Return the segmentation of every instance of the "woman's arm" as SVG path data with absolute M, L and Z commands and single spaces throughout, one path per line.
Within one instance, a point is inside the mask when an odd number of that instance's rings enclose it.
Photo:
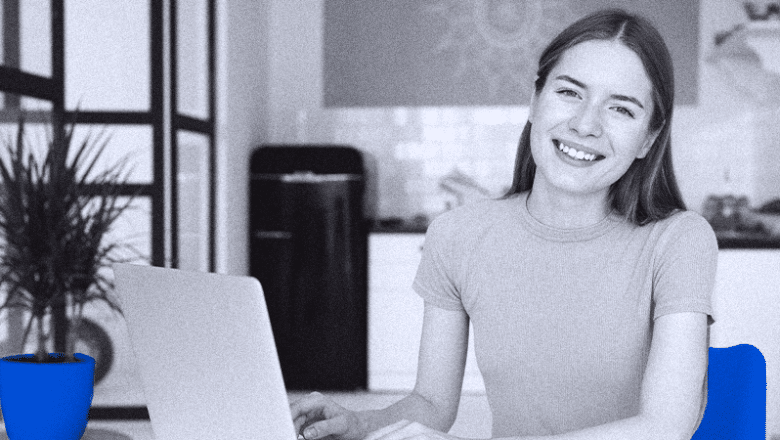
M 637 416 L 594 427 L 553 436 L 522 437 L 521 440 L 644 440 L 690 440 L 696 428 L 702 412 L 708 359 L 708 336 L 707 315 L 702 313 L 687 312 L 665 315 L 656 319 L 648 362 L 643 376 L 640 411 Z M 376 432 L 367 438 L 371 440 L 398 440 L 411 438 L 432 439 L 452 438 L 418 424 L 400 422 L 393 426 Z
M 317 392 L 290 405 L 297 431 L 304 427 L 303 436 L 310 440 L 332 435 L 339 439 L 361 439 L 372 432 L 401 420 L 408 420 L 442 431 L 448 431 L 454 422 L 460 399 L 468 342 L 469 320 L 465 312 L 446 310 L 426 303 L 420 347 L 416 385 L 412 393 L 387 408 L 381 410 L 354 412 L 345 410 Z
M 455 421 L 459 404 L 466 359 L 468 339 L 468 317 L 464 312 L 448 311 L 426 303 L 420 347 L 416 385 L 411 394 L 393 405 L 383 410 L 365 413 L 365 418 L 374 429 L 384 427 L 400 420 L 408 420 L 417 422 L 434 429 L 447 432 Z
M 708 338 L 707 315 L 693 312 L 664 315 L 656 319 L 648 362 L 643 378 L 640 411 L 637 416 L 607 424 L 548 438 L 558 440 L 597 439 L 601 440 L 626 439 L 690 440 L 698 424 L 702 411 L 708 362 Z

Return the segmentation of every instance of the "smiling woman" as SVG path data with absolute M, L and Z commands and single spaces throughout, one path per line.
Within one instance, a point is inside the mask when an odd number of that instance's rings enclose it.
M 413 393 L 391 406 L 379 411 L 349 411 L 316 393 L 291 405 L 296 424 L 304 438 L 373 439 L 445 439 L 457 413 L 464 373 L 470 324 L 473 328 L 475 349 L 492 415 L 494 437 L 534 439 L 552 435 L 557 439 L 690 439 L 702 417 L 705 400 L 709 326 L 718 253 L 714 232 L 700 215 L 685 211 L 672 171 L 669 132 L 674 98 L 671 59 L 661 36 L 647 20 L 617 9 L 591 14 L 569 26 L 551 42 L 540 58 L 528 121 L 520 139 L 514 183 L 508 195 L 500 199 L 475 202 L 441 215 L 430 224 L 413 288 L 426 301 L 416 384 Z

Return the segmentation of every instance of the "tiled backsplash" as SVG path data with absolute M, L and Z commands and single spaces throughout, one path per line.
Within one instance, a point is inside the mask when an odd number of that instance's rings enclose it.
M 329 109 L 325 111 L 333 125 L 334 142 L 352 145 L 364 152 L 367 165 L 368 214 L 374 217 L 411 217 L 417 215 L 432 217 L 462 202 L 451 192 L 441 187 L 440 182 L 450 174 L 466 175 L 491 195 L 501 195 L 511 183 L 517 143 L 527 118 L 527 107 L 425 108 Z

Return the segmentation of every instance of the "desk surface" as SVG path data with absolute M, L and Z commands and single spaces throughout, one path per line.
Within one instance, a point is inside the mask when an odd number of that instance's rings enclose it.
M 489 438 L 491 433 L 491 422 L 492 418 L 485 394 L 476 394 L 464 393 L 461 399 L 457 420 L 450 433 L 457 436 L 471 438 Z M 153 432 L 149 420 L 90 420 L 87 431 L 81 440 L 154 440 Z M 404 396 L 404 392 L 348 392 L 344 393 L 326 393 L 340 405 L 353 410 L 383 408 L 395 402 Z M 289 392 L 288 396 L 290 401 L 294 401 L 308 394 L 303 392 Z M 0 440 L 7 440 L 2 424 L 0 419 Z
M 154 438 L 150 422 L 146 420 L 140 421 L 90 421 L 82 440 L 153 440 Z M 0 440 L 7 440 L 8 438 L 3 428 L 0 434 Z

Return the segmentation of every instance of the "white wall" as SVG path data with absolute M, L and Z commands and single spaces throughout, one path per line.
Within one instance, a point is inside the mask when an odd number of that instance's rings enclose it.
M 712 347 L 729 347 L 741 344 L 751 344 L 760 350 L 766 363 L 766 373 L 767 387 L 766 391 L 767 427 L 768 439 L 780 440 L 780 358 L 780 292 L 777 287 L 780 282 L 780 250 L 724 250 L 719 253 L 717 282 L 713 298 L 713 306 L 716 322 L 712 325 L 710 343 Z
M 252 148 L 268 138 L 267 129 L 270 106 L 268 102 L 269 70 L 268 40 L 271 18 L 268 1 L 262 0 L 225 1 L 219 1 L 218 46 L 218 100 L 217 104 L 218 118 L 217 136 L 218 142 L 218 183 L 217 246 L 218 272 L 244 275 L 248 273 L 248 207 L 249 164 Z

